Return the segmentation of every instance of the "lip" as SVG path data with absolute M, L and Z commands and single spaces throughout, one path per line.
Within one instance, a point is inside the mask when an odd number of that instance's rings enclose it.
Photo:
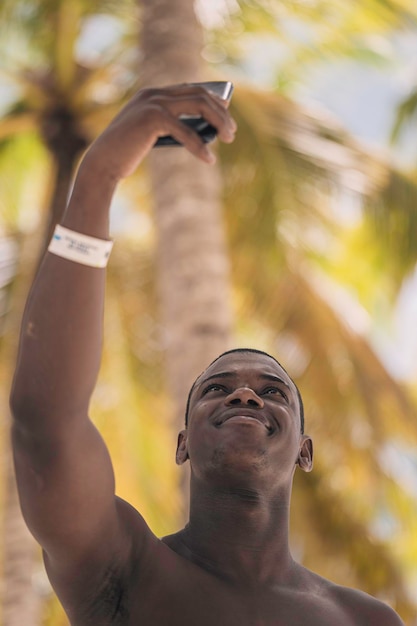
M 259 413 L 254 411 L 250 411 L 241 409 L 230 412 L 226 412 L 221 415 L 215 422 L 215 427 L 220 427 L 226 422 L 233 419 L 233 421 L 244 423 L 245 419 L 248 422 L 255 421 L 259 423 L 265 427 L 269 434 L 270 434 L 275 430 L 274 426 L 271 422 L 263 413 Z

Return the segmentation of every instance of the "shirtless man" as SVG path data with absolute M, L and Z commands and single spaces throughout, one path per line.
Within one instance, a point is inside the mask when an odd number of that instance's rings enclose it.
M 11 398 L 14 421 L 12 434 L 19 491 L 23 513 L 30 530 L 42 546 L 48 576 L 73 626 L 378 626 L 400 626 L 403 622 L 392 609 L 364 593 L 335 585 L 294 562 L 288 546 L 289 503 L 293 476 L 297 465 L 306 472 L 312 468 L 312 442 L 302 429 L 302 407 L 297 388 L 282 367 L 269 355 L 252 351 L 231 351 L 212 363 L 194 384 L 189 401 L 187 427 L 178 437 L 177 463 L 191 463 L 191 501 L 189 522 L 183 530 L 159 540 L 136 510 L 115 495 L 113 471 L 106 446 L 87 414 L 100 365 L 105 271 L 47 252 L 29 297 L 22 325 L 20 351 Z M 195 156 L 210 164 L 214 157 L 200 139 L 177 119 L 181 113 L 203 115 L 218 131 L 219 140 L 232 142 L 236 127 L 223 102 L 201 88 L 187 85 L 139 92 L 92 145 L 82 161 L 62 226 L 101 240 L 108 239 L 109 205 L 118 182 L 133 172 L 160 136 L 172 134 Z

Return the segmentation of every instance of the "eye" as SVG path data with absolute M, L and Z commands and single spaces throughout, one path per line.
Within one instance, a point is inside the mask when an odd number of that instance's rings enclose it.
M 267 387 L 267 388 L 263 390 L 262 395 L 273 395 L 278 394 L 282 396 L 286 401 L 288 401 L 288 397 L 284 391 L 280 388 L 278 387 Z
M 205 395 L 210 392 L 216 392 L 220 391 L 227 392 L 227 390 L 224 386 L 217 384 L 213 383 L 215 384 L 211 384 L 204 388 L 202 392 L 202 395 Z

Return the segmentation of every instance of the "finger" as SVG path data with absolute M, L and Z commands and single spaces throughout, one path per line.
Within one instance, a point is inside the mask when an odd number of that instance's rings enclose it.
M 236 122 L 226 110 L 231 102 L 224 99 L 200 84 L 181 84 L 166 87 L 145 89 L 140 93 L 153 102 L 158 102 L 168 107 L 170 111 L 178 116 L 182 114 L 191 115 L 197 114 L 203 116 L 202 110 L 210 111 L 206 107 L 211 105 L 220 117 L 220 121 L 212 118 L 209 111 L 206 115 L 211 118 L 207 120 L 218 129 L 219 138 L 225 141 L 232 141 L 237 128 Z M 189 112 L 184 109 L 187 100 Z M 198 106 L 198 102 L 203 105 Z
M 233 141 L 237 126 L 227 109 L 225 105 L 225 101 L 210 94 L 206 90 L 198 88 L 198 92 L 184 95 L 172 97 L 166 93 L 155 94 L 152 101 L 171 113 L 174 116 L 178 118 L 182 115 L 188 115 L 202 117 L 213 126 L 215 127 L 221 140 L 227 142 Z
M 203 141 L 196 132 L 180 121 L 177 117 L 164 110 L 161 113 L 165 116 L 165 122 L 159 131 L 158 136 L 163 136 L 170 135 L 182 145 L 191 153 L 198 158 L 208 163 L 215 163 L 215 157 L 207 145 Z

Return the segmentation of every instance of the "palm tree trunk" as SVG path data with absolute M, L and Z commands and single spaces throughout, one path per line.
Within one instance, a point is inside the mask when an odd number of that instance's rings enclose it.
M 3 567 L 2 604 L 2 626 L 37 626 L 41 623 L 42 603 L 42 597 L 38 592 L 34 583 L 37 577 L 42 575 L 39 552 L 39 548 L 30 534 L 22 517 L 18 500 L 11 458 L 8 457 L 5 464 L 6 483 L 5 487 L 6 491 L 4 503 L 3 535 L 6 539 L 3 555 L 4 563 Z
M 221 181 L 218 169 L 200 162 L 180 148 L 156 149 L 149 159 L 153 186 L 157 235 L 157 262 L 161 315 L 164 332 L 168 384 L 174 401 L 177 425 L 181 427 L 187 393 L 192 382 L 213 357 L 229 346 L 231 341 L 231 314 L 228 261 L 221 214 Z M 201 59 L 202 31 L 195 14 L 193 0 L 142 0 L 140 4 L 142 9 L 142 57 L 141 78 L 144 86 L 202 81 Z
M 5 540 L 3 550 L 3 577 L 1 605 L 3 626 L 39 626 L 42 621 L 43 600 L 34 582 L 37 578 L 46 582 L 41 563 L 38 546 L 30 534 L 23 520 L 18 499 L 10 448 L 4 443 L 2 452 L 5 481 L 3 504 L 3 536 Z M 29 245 L 23 247 L 20 263 L 20 270 L 13 289 L 12 316 L 14 323 L 3 340 L 2 355 L 12 372 L 16 357 L 18 328 L 30 284 L 33 278 L 34 269 L 39 265 L 56 224 L 60 220 L 65 209 L 72 179 L 79 154 L 86 144 L 85 139 L 73 131 L 66 118 L 60 128 L 55 119 L 44 120 L 44 139 L 52 154 L 55 170 L 52 192 L 47 213 L 44 231 L 38 238 L 31 235 Z M 8 406 L 7 398 L 2 398 L 4 407 Z M 11 381 L 9 379 L 4 386 L 9 390 Z M 51 128 L 59 130 L 51 135 Z
M 55 177 L 52 194 L 47 213 L 43 244 L 40 251 L 40 257 L 42 258 L 56 225 L 61 219 L 66 207 L 76 164 L 81 153 L 88 146 L 88 140 L 78 123 L 74 115 L 62 105 L 57 105 L 55 108 L 45 114 L 41 127 L 42 137 L 52 156 L 55 167 Z
M 4 626 L 37 626 L 41 623 L 42 599 L 33 581 L 42 576 L 42 570 L 39 547 L 29 532 L 23 519 L 18 498 L 9 440 L 10 417 L 8 411 L 8 394 L 11 382 L 10 378 L 16 358 L 17 343 L 20 319 L 34 267 L 38 259 L 39 251 L 39 239 L 30 235 L 21 245 L 19 266 L 13 286 L 11 309 L 7 319 L 8 325 L 2 337 L 2 387 L 0 399 L 5 419 L 2 424 L 1 451 L 1 464 L 3 472 L 2 517 L 1 521 L 3 542 L 2 551 L 2 577 L 0 607 L 1 614 L 0 623 Z

